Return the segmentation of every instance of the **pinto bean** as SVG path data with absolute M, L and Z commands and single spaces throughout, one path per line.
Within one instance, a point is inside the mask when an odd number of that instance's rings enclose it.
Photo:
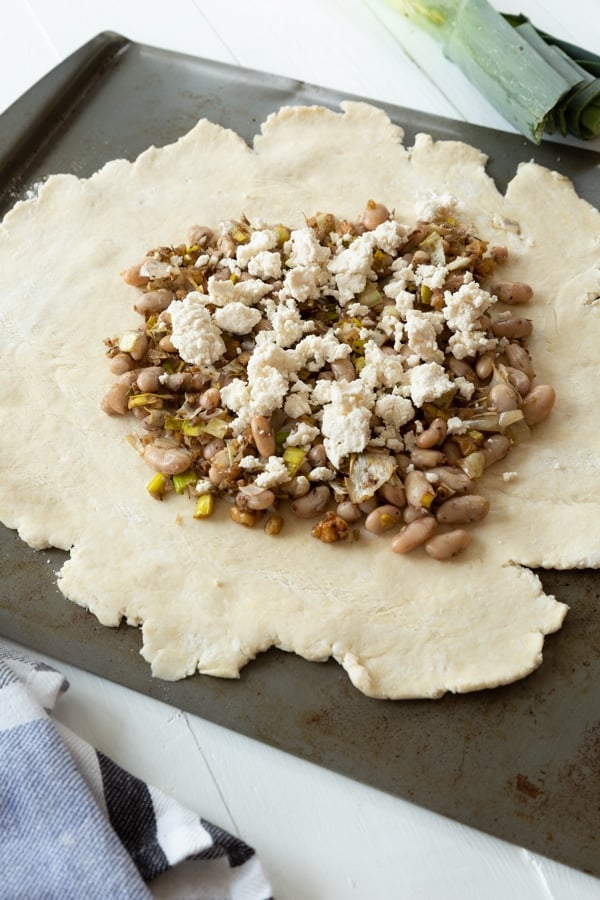
M 142 455 L 144 459 L 150 467 L 166 475 L 180 474 L 186 471 L 190 467 L 192 459 L 192 453 L 186 448 L 177 446 L 171 447 L 163 447 L 155 443 L 150 443 L 145 448 Z
M 522 282 L 510 282 L 499 282 L 491 286 L 490 293 L 494 294 L 501 302 L 512 305 L 528 303 L 533 295 L 533 291 L 530 285 Z
M 436 535 L 428 540 L 425 544 L 425 551 L 431 557 L 441 561 L 448 560 L 459 553 L 464 551 L 469 545 L 471 541 L 471 537 L 469 533 L 462 529 L 456 529 L 451 531 Z
M 532 329 L 532 324 L 531 320 L 521 317 L 510 317 L 512 318 L 500 319 L 492 323 L 491 328 L 492 333 L 497 337 L 503 337 L 511 340 L 524 338 L 530 336 Z
M 385 206 L 372 200 L 369 200 L 361 220 L 361 223 L 366 230 L 372 230 L 384 222 L 389 218 L 389 212 Z
M 250 425 L 253 438 L 257 449 L 261 456 L 267 458 L 275 453 L 276 445 L 275 436 L 270 421 L 267 417 L 260 415 L 256 415 L 252 417 Z
M 409 552 L 428 541 L 436 531 L 437 525 L 435 518 L 430 515 L 426 515 L 411 522 L 395 535 L 391 543 L 391 548 L 393 552 L 403 554 Z
M 417 447 L 421 449 L 430 449 L 443 443 L 447 434 L 447 424 L 445 419 L 438 417 L 433 420 L 427 429 L 417 436 L 416 441 Z
M 159 366 L 154 366 L 140 369 L 137 375 L 136 381 L 139 390 L 145 393 L 147 392 L 151 393 L 159 391 L 161 387 L 160 376 L 165 374 L 164 369 Z
M 484 457 L 484 464 L 486 468 L 505 457 L 509 451 L 510 447 L 510 439 L 504 435 L 498 434 L 494 434 L 484 440 L 481 451 Z
M 365 524 L 365 529 L 375 534 L 381 534 L 400 523 L 402 519 L 402 510 L 390 504 L 384 504 L 376 508 L 366 517 Z
M 485 517 L 488 513 L 490 508 L 490 504 L 487 498 L 480 495 L 472 494 L 465 494 L 465 495 L 454 497 L 442 503 L 436 512 L 436 518 L 439 523 L 446 524 L 464 524 L 479 521 Z
M 134 304 L 134 309 L 139 313 L 146 316 L 156 314 L 166 310 L 174 298 L 173 292 L 166 289 L 158 289 L 160 290 L 148 291 L 140 295 Z
M 121 352 L 112 357 L 109 364 L 110 371 L 116 375 L 120 375 L 135 368 L 136 363 L 129 354 Z
M 519 405 L 518 396 L 513 388 L 506 384 L 499 383 L 493 386 L 490 390 L 489 397 L 490 405 L 500 412 L 508 411 L 517 409 Z
M 126 415 L 128 411 L 128 400 L 130 392 L 130 386 L 124 382 L 115 382 L 105 395 L 102 401 L 101 408 L 109 415 Z
M 295 500 L 291 504 L 291 509 L 299 518 L 310 518 L 319 515 L 324 512 L 331 498 L 331 493 L 328 485 L 319 485 L 303 496 Z
M 406 475 L 405 482 L 405 490 L 407 502 L 414 507 L 420 507 L 429 508 L 435 497 L 435 490 L 422 471 L 418 470 L 413 470 Z
M 523 401 L 522 410 L 526 423 L 530 426 L 536 425 L 545 420 L 550 413 L 555 403 L 556 395 L 555 390 L 549 385 L 538 385 L 532 389 Z

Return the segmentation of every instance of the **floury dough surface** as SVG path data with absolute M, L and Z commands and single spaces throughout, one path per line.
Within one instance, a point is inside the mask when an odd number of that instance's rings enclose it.
M 34 548 L 55 546 L 72 551 L 58 579 L 66 597 L 90 609 L 104 625 L 115 626 L 123 619 L 143 628 L 143 654 L 157 678 L 178 679 L 196 672 L 234 678 L 249 660 L 273 645 L 317 661 L 335 657 L 361 692 L 380 698 L 432 697 L 499 685 L 523 677 L 540 664 L 544 635 L 559 629 L 567 608 L 545 593 L 529 567 L 598 567 L 600 563 L 600 450 L 596 414 L 600 406 L 600 216 L 563 177 L 530 163 L 520 167 L 503 197 L 485 172 L 485 157 L 473 147 L 419 135 L 413 148 L 403 147 L 402 132 L 382 111 L 364 104 L 345 103 L 341 113 L 318 108 L 285 108 L 268 118 L 252 149 L 237 135 L 205 120 L 174 145 L 145 152 L 134 164 L 115 160 L 87 181 L 64 175 L 50 177 L 37 199 L 19 204 L 5 219 L 0 232 L 2 379 L 0 447 L 0 518 Z M 194 521 L 191 500 L 174 495 L 159 504 L 144 490 L 151 472 L 126 441 L 133 420 L 112 418 L 100 411 L 101 398 L 112 382 L 103 341 L 141 323 L 132 307 L 136 293 L 119 275 L 152 247 L 184 241 L 190 224 L 211 225 L 240 216 L 297 226 L 318 210 L 354 219 L 372 197 L 410 224 L 430 194 L 448 192 L 460 199 L 459 220 L 474 225 L 480 237 L 509 247 L 510 259 L 501 277 L 529 282 L 536 293 L 525 314 L 535 322 L 531 350 L 539 383 L 553 384 L 559 396 L 551 418 L 535 428 L 533 437 L 485 474 L 480 489 L 491 500 L 491 511 L 461 558 L 440 564 L 418 551 L 405 557 L 391 553 L 389 538 L 366 538 L 352 544 L 324 545 L 309 536 L 310 523 L 288 517 L 282 534 L 275 538 L 231 524 L 223 507 L 211 520 Z

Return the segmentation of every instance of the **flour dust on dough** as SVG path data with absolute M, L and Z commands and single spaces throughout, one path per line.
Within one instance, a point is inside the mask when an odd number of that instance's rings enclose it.
M 6 217 L 0 230 L 0 263 L 4 276 L 0 329 L 3 352 L 0 448 L 0 518 L 34 548 L 55 546 L 71 552 L 58 577 L 65 597 L 91 610 L 107 627 L 124 620 L 143 629 L 143 655 L 159 679 L 179 679 L 197 672 L 234 678 L 248 661 L 273 645 L 318 662 L 334 656 L 360 691 L 377 698 L 432 697 L 496 686 L 524 677 L 541 663 L 544 636 L 560 628 L 567 608 L 547 594 L 529 567 L 599 567 L 600 451 L 595 412 L 600 406 L 599 213 L 578 197 L 566 179 L 533 163 L 520 166 L 503 197 L 485 171 L 486 156 L 470 146 L 418 136 L 412 149 L 402 145 L 403 133 L 379 108 L 348 101 L 338 113 L 318 107 L 285 108 L 269 117 L 251 149 L 237 134 L 204 120 L 171 147 L 147 149 L 135 162 L 113 161 L 86 181 L 65 174 L 50 177 L 35 200 L 19 203 Z M 132 423 L 104 415 L 99 402 L 112 381 L 102 340 L 140 323 L 132 307 L 134 291 L 119 274 L 153 247 L 184 240 L 189 226 L 240 217 L 295 226 L 320 209 L 353 219 L 373 197 L 409 223 L 423 197 L 449 191 L 460 200 L 460 215 L 482 238 L 507 245 L 511 256 L 502 276 L 529 282 L 536 292 L 527 314 L 535 322 L 531 350 L 540 383 L 553 384 L 559 397 L 550 419 L 536 427 L 532 440 L 511 451 L 507 468 L 518 474 L 505 481 L 502 463 L 486 472 L 481 489 L 491 500 L 491 512 L 464 555 L 446 564 L 433 561 L 419 551 L 405 557 L 390 553 L 389 540 L 367 539 L 348 545 L 325 545 L 309 537 L 305 522 L 289 520 L 278 538 L 232 525 L 223 511 L 200 523 L 192 518 L 189 499 L 176 496 L 157 504 L 144 489 L 149 470 L 125 439 Z

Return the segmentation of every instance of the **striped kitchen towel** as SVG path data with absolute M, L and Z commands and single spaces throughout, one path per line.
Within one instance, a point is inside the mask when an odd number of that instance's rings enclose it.
M 0 646 L 0 900 L 145 900 L 153 897 L 162 900 L 272 900 L 269 883 L 254 849 L 125 771 L 49 716 L 60 693 L 69 688 L 65 677 L 56 670 Z

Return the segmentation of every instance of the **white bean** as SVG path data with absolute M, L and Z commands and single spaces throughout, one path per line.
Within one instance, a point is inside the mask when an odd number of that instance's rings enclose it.
M 144 459 L 150 467 L 166 475 L 180 474 L 186 471 L 190 466 L 192 459 L 192 455 L 190 451 L 183 447 L 162 447 L 156 444 L 151 443 L 146 446 L 142 455 Z
M 526 423 L 530 426 L 536 425 L 545 420 L 550 413 L 555 403 L 556 395 L 555 390 L 549 385 L 538 385 L 532 389 L 523 401 L 522 410 Z
M 428 555 L 438 560 L 447 560 L 465 550 L 469 545 L 471 541 L 471 535 L 462 529 L 455 529 L 455 530 L 443 533 L 430 538 L 425 544 L 425 550 Z
M 391 548 L 393 552 L 403 554 L 411 551 L 429 540 L 436 531 L 437 525 L 435 518 L 429 515 L 426 515 L 415 520 L 406 525 L 403 529 L 394 536 L 391 543 Z
M 489 500 L 484 496 L 473 494 L 468 494 L 460 496 L 454 497 L 441 504 L 436 513 L 437 522 L 444 524 L 464 524 L 479 521 L 485 517 L 489 512 L 490 506 Z

